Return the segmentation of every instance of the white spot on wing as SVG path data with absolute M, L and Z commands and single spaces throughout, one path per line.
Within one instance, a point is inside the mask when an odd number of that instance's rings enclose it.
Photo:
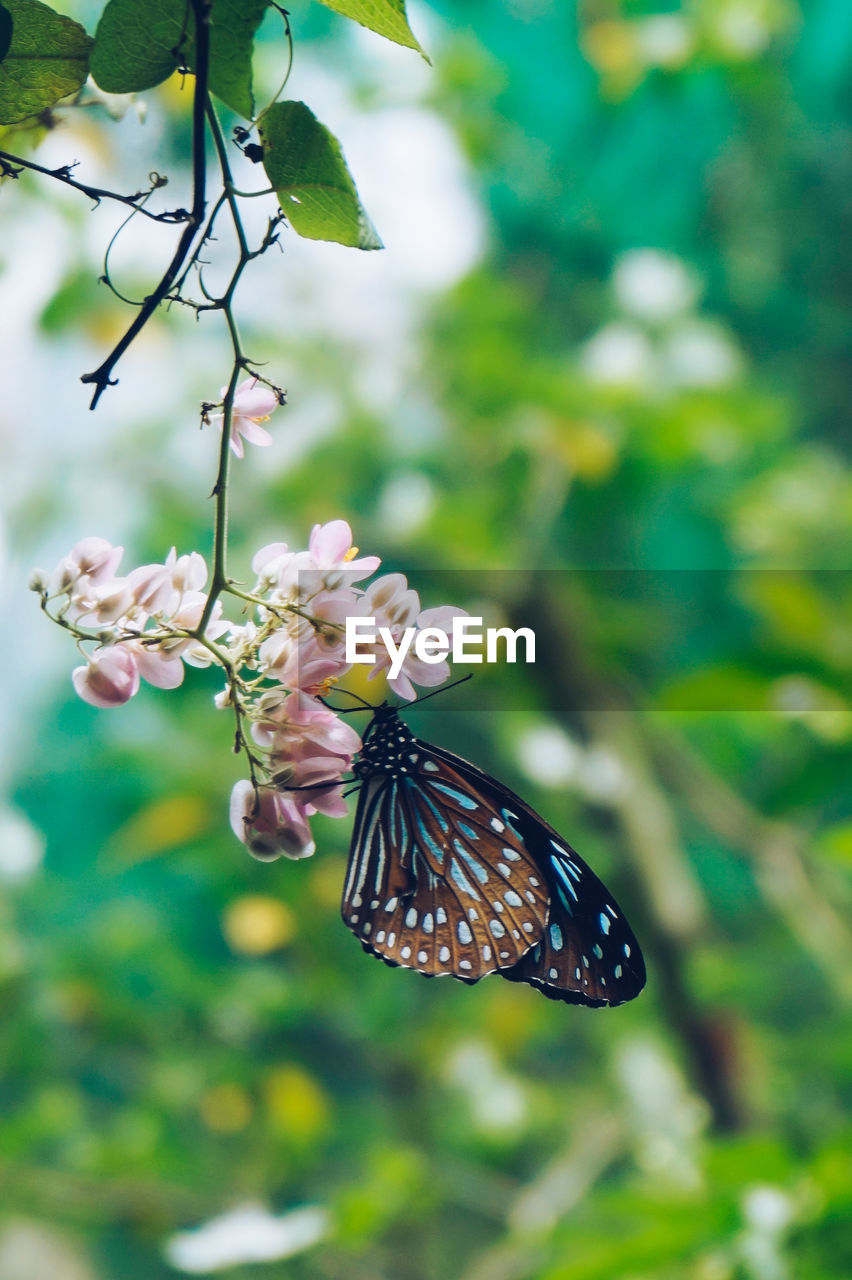
M 461 919 L 458 924 L 458 934 L 460 942 L 464 944 L 469 944 L 472 940 L 472 934 L 469 926 L 467 922 Z

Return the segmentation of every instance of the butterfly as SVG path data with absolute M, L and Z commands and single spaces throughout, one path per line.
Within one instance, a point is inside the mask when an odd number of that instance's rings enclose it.
M 593 1006 L 618 1005 L 636 997 L 645 985 L 645 967 L 637 940 L 612 895 L 565 840 L 509 788 L 455 754 L 417 739 L 390 704 L 376 707 L 353 771 L 361 782 L 342 902 L 342 918 L 368 952 L 394 966 L 413 968 L 428 976 L 451 975 L 470 984 L 493 972 L 513 982 L 526 982 L 553 999 Z

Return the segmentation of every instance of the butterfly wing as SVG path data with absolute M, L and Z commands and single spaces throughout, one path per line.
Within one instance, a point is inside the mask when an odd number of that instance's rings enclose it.
M 548 891 L 536 861 L 518 833 L 512 830 L 500 812 L 498 795 L 487 776 L 460 772 L 461 760 L 411 738 L 405 772 L 369 774 L 360 792 L 341 914 L 366 950 L 390 964 L 416 969 L 430 976 L 449 974 L 469 982 L 518 962 L 543 935 L 548 912 Z
M 626 919 L 611 894 L 571 847 L 561 841 L 549 838 L 551 874 L 549 878 L 551 897 L 547 926 L 541 940 L 514 966 L 501 972 L 510 981 L 527 982 L 552 999 L 595 1006 L 618 1005 L 635 998 L 643 989 L 646 979 L 645 966 L 638 943 Z
M 465 761 L 439 748 L 432 748 L 436 756 L 452 764 L 467 786 L 485 788 L 490 803 L 506 824 L 507 831 L 531 855 L 550 894 L 546 927 L 540 939 L 513 965 L 500 966 L 500 975 L 511 981 L 529 983 L 552 999 L 595 1006 L 621 1004 L 636 997 L 645 986 L 646 972 L 639 944 L 613 896 L 574 850 L 532 808 L 510 790 Z

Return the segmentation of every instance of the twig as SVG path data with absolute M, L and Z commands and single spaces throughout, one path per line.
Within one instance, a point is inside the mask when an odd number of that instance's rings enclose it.
M 852 937 L 846 923 L 828 899 L 817 890 L 807 868 L 803 837 L 791 824 L 766 819 L 691 749 L 679 734 L 658 730 L 651 741 L 661 771 L 710 830 L 753 863 L 762 892 L 845 1004 L 852 1003 Z
M 209 19 L 212 0 L 190 0 L 196 24 L 195 85 L 193 105 L 192 148 L 193 174 L 193 196 L 192 209 L 172 260 L 154 292 L 148 296 L 128 329 L 98 369 L 81 377 L 81 382 L 94 384 L 95 388 L 90 408 L 94 409 L 107 386 L 114 385 L 117 380 L 110 377 L 114 367 L 172 288 L 204 217 L 206 205 L 205 193 L 206 173 L 205 130 L 205 113 L 207 108 L 210 43 Z
M 85 194 L 94 201 L 96 207 L 104 200 L 111 200 L 128 206 L 151 220 L 163 223 L 178 224 L 188 222 L 191 217 L 190 212 L 182 208 L 155 213 L 145 208 L 144 203 L 154 191 L 166 185 L 167 179 L 156 173 L 150 175 L 151 185 L 148 190 L 126 195 L 110 190 L 79 182 L 70 176 L 76 162 L 51 170 L 30 160 L 0 150 L 0 176 L 16 179 L 22 168 L 54 179 Z

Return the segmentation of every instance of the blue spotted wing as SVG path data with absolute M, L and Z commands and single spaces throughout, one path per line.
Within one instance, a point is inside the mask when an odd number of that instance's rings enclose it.
M 497 793 L 484 774 L 475 785 L 457 757 L 441 754 L 416 739 L 394 713 L 375 718 L 355 771 L 362 779 L 342 904 L 342 918 L 368 951 L 391 964 L 412 968 L 431 976 L 448 974 L 470 982 L 518 962 L 543 935 L 548 907 L 548 892 L 534 857 L 501 816 Z
M 391 964 L 414 968 L 428 975 L 450 974 L 470 983 L 494 971 L 511 981 L 529 983 L 551 998 L 594 1006 L 620 1004 L 638 995 L 645 983 L 644 964 L 636 938 L 610 892 L 558 833 L 508 788 L 451 752 L 416 740 L 392 708 L 380 708 L 369 728 L 355 772 L 362 780 L 342 907 L 343 918 L 368 951 Z
M 540 857 L 549 864 L 550 903 L 545 933 L 517 964 L 501 973 L 508 980 L 529 983 L 552 999 L 595 1006 L 622 1004 L 640 994 L 647 978 L 643 958 L 636 938 L 612 895 L 573 849 L 537 820 L 545 830 L 539 842 Z
M 549 895 L 545 932 L 513 966 L 501 966 L 501 976 L 511 981 L 526 982 L 554 999 L 597 1007 L 622 1004 L 640 994 L 647 977 L 640 947 L 615 898 L 569 844 L 535 811 L 507 787 L 482 774 L 480 770 L 439 747 L 430 748 L 437 758 L 453 762 L 470 784 L 492 788 L 508 832 L 533 856 Z

